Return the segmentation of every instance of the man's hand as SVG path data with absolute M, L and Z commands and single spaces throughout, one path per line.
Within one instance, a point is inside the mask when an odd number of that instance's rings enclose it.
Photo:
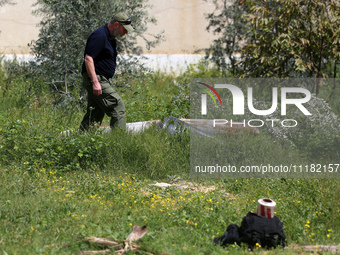
M 93 94 L 98 96 L 102 94 L 102 89 L 100 83 L 99 84 L 98 80 L 95 82 L 93 82 Z

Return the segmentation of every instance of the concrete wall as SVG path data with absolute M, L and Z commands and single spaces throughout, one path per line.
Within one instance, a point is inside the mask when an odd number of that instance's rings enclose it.
M 38 37 L 39 29 L 37 25 L 40 19 L 32 15 L 34 7 L 32 6 L 35 0 L 12 0 L 17 3 L 14 5 L 5 5 L 0 8 L 0 53 L 5 54 L 29 54 L 29 49 L 27 44 Z
M 157 25 L 150 25 L 149 30 L 150 34 L 155 34 L 165 29 L 165 42 L 163 42 L 150 52 L 145 51 L 145 53 L 158 54 L 190 54 L 197 49 L 208 47 L 214 36 L 205 31 L 207 24 L 204 13 L 208 13 L 213 11 L 214 7 L 211 0 L 206 1 L 200 0 L 150 0 L 149 3 L 154 7 L 148 12 L 158 20 Z M 37 25 L 39 22 L 39 18 L 32 15 L 33 5 L 36 1 L 34 0 L 13 0 L 17 5 L 7 5 L 0 7 L 0 53 L 5 54 L 30 54 L 27 44 L 38 37 L 39 29 Z
M 198 49 L 208 47 L 213 38 L 213 36 L 206 31 L 206 27 L 208 24 L 204 14 L 212 12 L 214 10 L 214 6 L 211 1 L 195 0 L 151 0 L 153 7 L 150 12 L 158 21 L 156 26 L 150 26 L 150 31 L 155 32 L 165 29 L 165 42 L 161 43 L 158 47 L 152 50 L 152 53 L 158 54 L 162 53 L 171 54 L 182 54 L 184 53 L 189 54 Z

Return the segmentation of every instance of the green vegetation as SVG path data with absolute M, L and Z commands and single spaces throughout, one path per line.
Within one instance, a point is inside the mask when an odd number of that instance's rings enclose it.
M 340 23 L 339 6 L 337 2 L 329 0 L 322 1 L 314 0 L 299 0 L 265 1 L 247 0 L 237 1 L 221 0 L 223 1 L 213 1 L 216 9 L 206 17 L 209 22 L 207 30 L 218 36 L 207 50 L 205 48 L 206 58 L 212 60 L 222 71 L 231 72 L 239 77 L 251 77 L 304 78 L 308 77 L 325 78 L 338 78 L 340 34 L 338 28 Z M 321 89 L 318 83 L 314 90 L 317 96 Z
M 83 48 L 88 33 L 106 22 L 105 17 L 117 10 L 129 8 L 134 23 L 138 25 L 137 33 L 151 48 L 162 36 L 156 34 L 151 41 L 144 37 L 148 23 L 155 23 L 154 19 L 147 15 L 145 1 L 87 1 L 83 0 L 61 1 L 39 0 L 38 14 L 43 16 L 39 39 L 31 45 L 37 61 L 29 63 L 2 62 L 0 73 L 0 254 L 78 254 L 82 251 L 101 250 L 105 248 L 86 243 L 84 238 L 92 236 L 112 238 L 122 243 L 135 225 L 146 225 L 149 231 L 138 243 L 142 248 L 141 254 L 302 254 L 301 245 L 340 245 L 339 179 L 291 179 L 287 178 L 265 179 L 190 179 L 190 134 L 172 135 L 154 126 L 141 133 L 132 133 L 116 130 L 106 133 L 99 130 L 83 133 L 77 131 L 85 109 L 85 97 L 80 87 L 79 67 Z M 206 64 L 191 65 L 179 76 L 159 72 L 151 73 L 132 56 L 126 61 L 121 60 L 115 78 L 115 86 L 126 103 L 128 122 L 163 119 L 169 116 L 188 119 L 190 111 L 190 78 L 253 77 L 337 77 L 339 37 L 339 5 L 333 1 L 260 1 L 246 0 L 232 4 L 225 0 L 221 9 L 215 0 L 216 12 L 208 16 L 210 29 L 220 36 L 206 52 L 218 68 L 208 69 Z M 295 164 L 320 163 L 339 164 L 340 152 L 339 118 L 340 114 L 339 85 L 319 82 L 315 87 L 316 94 L 308 107 L 313 110 L 313 118 L 299 118 L 300 126 L 293 130 L 266 128 L 257 135 L 242 134 L 226 137 L 226 141 L 217 141 L 228 148 L 225 160 L 235 165 L 274 162 L 278 164 L 290 162 Z M 224 249 L 213 244 L 213 237 L 222 235 L 230 223 L 239 224 L 249 210 L 256 210 L 258 198 L 269 197 L 277 202 L 276 215 L 282 220 L 289 247 L 283 252 L 279 247 L 272 251 L 265 251 L 258 247 L 251 253 L 244 247 L 232 245 Z M 141 53 L 134 36 L 120 41 L 118 51 L 137 55 Z M 155 182 L 167 182 L 173 185 L 164 189 L 154 186 Z M 246 57 L 238 64 L 237 52 L 242 52 Z M 262 88 L 258 94 L 268 98 L 267 88 Z M 0 0 L 0 6 L 11 1 Z M 260 106 L 266 107 L 265 102 L 257 101 Z M 227 55 L 232 62 L 225 61 Z
M 339 200 L 340 184 L 338 179 L 223 179 L 207 180 L 189 178 L 190 135 L 172 136 L 153 127 L 142 133 L 133 134 L 117 131 L 106 133 L 98 132 L 80 133 L 76 131 L 83 115 L 84 105 L 74 100 L 65 105 L 66 98 L 57 96 L 48 89 L 43 80 L 19 71 L 11 66 L 5 65 L 6 73 L 0 72 L 0 222 L 0 247 L 9 254 L 76 254 L 82 251 L 103 249 L 86 243 L 83 238 L 91 236 L 112 238 L 122 242 L 131 231 L 133 225 L 147 225 L 149 232 L 137 243 L 146 251 L 157 254 L 164 252 L 170 254 L 249 254 L 246 247 L 231 247 L 224 249 L 213 245 L 212 238 L 224 234 L 226 226 L 232 223 L 240 224 L 243 216 L 250 210 L 256 210 L 257 198 L 270 197 L 277 202 L 277 215 L 283 222 L 289 245 L 284 254 L 301 254 L 293 248 L 305 244 L 319 244 L 336 245 L 340 243 L 339 226 Z M 187 71 L 179 76 L 160 73 L 140 75 L 137 79 L 129 79 L 129 86 L 117 87 L 127 104 L 128 122 L 161 119 L 168 116 L 189 117 L 188 81 L 193 77 L 217 77 L 221 75 L 218 71 L 206 69 L 201 65 L 188 67 Z M 272 155 L 282 162 L 294 152 L 293 158 L 303 158 L 311 162 L 315 155 L 306 153 L 302 148 L 292 148 L 288 145 L 277 147 L 271 145 L 273 137 L 269 132 L 255 137 L 261 144 L 260 154 L 270 147 Z M 230 151 L 229 158 L 234 159 L 253 142 L 252 136 L 244 136 L 240 150 Z M 164 189 L 149 185 L 158 182 L 166 182 L 178 185 Z M 254 254 L 283 254 L 280 248 L 266 253 L 258 247 Z M 335 159 L 339 150 L 332 150 L 329 158 Z M 64 130 L 72 130 L 70 136 L 61 135 Z M 334 109 L 339 109 L 339 101 L 333 100 Z M 117 76 L 117 83 L 125 78 Z

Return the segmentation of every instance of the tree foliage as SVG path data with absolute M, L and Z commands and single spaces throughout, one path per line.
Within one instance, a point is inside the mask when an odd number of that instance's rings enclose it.
M 243 4 L 248 5 L 250 9 L 249 13 L 243 15 L 243 19 L 251 25 L 252 31 L 252 35 L 243 49 L 243 53 L 245 57 L 241 63 L 245 68 L 242 76 L 261 77 L 311 77 L 322 78 L 336 75 L 326 70 L 330 62 L 336 63 L 340 55 L 339 49 L 340 43 L 340 35 L 339 31 L 340 19 L 340 6 L 338 1 L 328 0 L 321 1 L 313 0 L 293 0 L 271 1 L 261 1 L 245 0 Z
M 206 59 L 210 59 L 214 63 L 223 70 L 230 69 L 234 75 L 236 73 L 236 68 L 237 58 L 236 54 L 240 53 L 242 46 L 242 42 L 248 38 L 251 31 L 249 25 L 243 22 L 240 18 L 245 12 L 246 14 L 247 6 L 241 5 L 236 1 L 224 0 L 214 0 L 215 10 L 206 16 L 209 22 L 206 30 L 220 36 L 216 39 L 215 39 L 209 48 L 205 49 Z
M 91 32 L 109 22 L 113 14 L 118 12 L 125 11 L 131 18 L 136 31 L 118 42 L 118 52 L 138 55 L 142 53 L 142 47 L 137 45 L 137 37 L 141 36 L 145 41 L 148 46 L 154 46 L 157 41 L 161 39 L 161 34 L 155 35 L 152 40 L 147 40 L 144 36 L 149 22 L 155 22 L 155 19 L 149 17 L 147 10 L 150 6 L 146 5 L 144 0 L 113 1 L 111 0 L 39 0 L 36 4 L 37 8 L 35 14 L 41 17 L 39 39 L 30 44 L 33 53 L 40 68 L 42 75 L 52 82 L 55 87 L 62 86 L 67 94 L 67 88 L 74 83 L 75 80 L 79 80 L 80 69 L 83 59 L 83 54 L 87 38 Z M 119 59 L 121 67 L 126 62 L 132 61 L 135 68 L 136 59 L 130 58 Z
M 219 38 L 210 47 L 207 52 L 220 59 L 226 56 L 233 59 L 231 55 L 241 50 L 242 58 L 237 64 L 237 74 L 241 77 L 314 77 L 319 78 L 336 76 L 336 65 L 340 55 L 339 49 L 340 43 L 340 6 L 339 1 L 329 0 L 320 1 L 316 0 L 265 0 L 261 1 L 249 0 L 235 1 L 232 5 L 225 5 L 219 16 L 212 14 L 208 16 L 210 27 L 215 24 L 214 32 L 219 34 Z M 223 42 L 229 42 L 230 38 L 237 38 L 237 48 L 231 44 L 223 46 Z M 227 67 L 223 62 L 213 61 L 222 68 Z M 235 37 L 233 33 L 241 33 Z M 240 38 L 244 39 L 242 46 Z M 234 9 L 240 11 L 230 12 Z M 222 50 L 214 50 L 217 48 Z

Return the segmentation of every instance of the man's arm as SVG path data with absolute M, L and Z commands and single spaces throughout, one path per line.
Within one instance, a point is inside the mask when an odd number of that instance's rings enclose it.
M 94 65 L 94 61 L 92 57 L 86 54 L 84 59 L 87 72 L 89 76 L 92 81 L 93 85 L 93 93 L 98 96 L 102 94 L 102 89 L 100 84 L 97 78 Z

